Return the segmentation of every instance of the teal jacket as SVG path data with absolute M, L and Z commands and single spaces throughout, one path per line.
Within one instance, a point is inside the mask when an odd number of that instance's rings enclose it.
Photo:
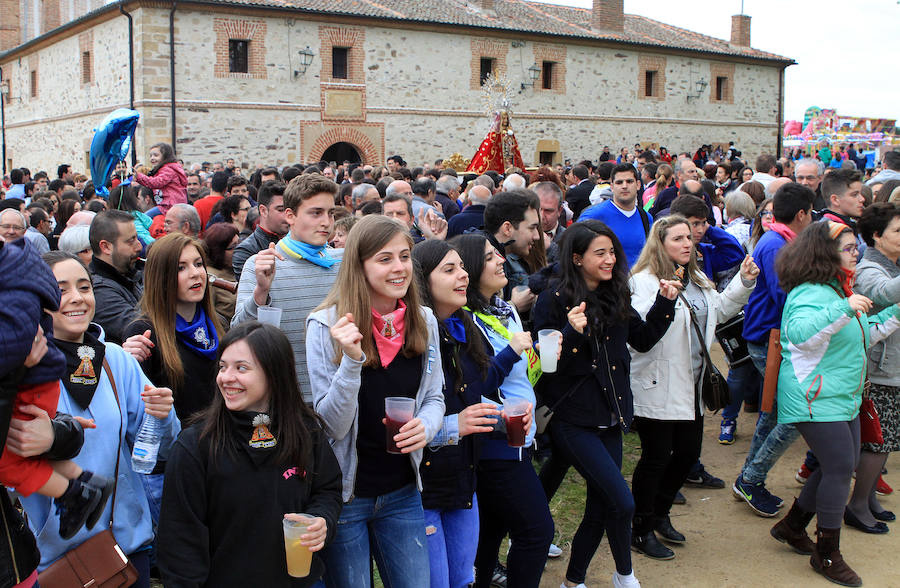
M 895 304 L 870 317 L 863 313 L 857 318 L 835 280 L 834 285 L 805 283 L 795 288 L 788 294 L 782 317 L 781 337 L 782 359 L 778 382 L 778 423 L 851 421 L 858 415 L 866 375 L 867 353 L 868 347 L 884 339 L 900 326 L 900 309 Z

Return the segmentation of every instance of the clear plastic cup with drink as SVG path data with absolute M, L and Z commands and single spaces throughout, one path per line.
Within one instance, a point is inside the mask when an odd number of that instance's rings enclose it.
M 307 577 L 310 572 L 312 554 L 307 546 L 303 545 L 300 538 L 306 533 L 309 526 L 313 524 L 315 517 L 307 514 L 299 513 L 287 515 L 283 518 L 283 527 L 287 567 L 288 574 L 292 577 L 299 578 Z
M 272 325 L 280 328 L 280 323 L 282 315 L 282 309 L 277 307 L 267 306 L 261 306 L 257 308 L 257 318 L 259 322 Z
M 538 340 L 540 352 L 541 367 L 542 373 L 555 373 L 557 370 L 557 360 L 562 338 L 561 331 L 550 329 L 545 329 L 538 332 Z
M 524 418 L 527 412 L 529 403 L 526 399 L 516 398 L 508 398 L 504 400 L 502 409 L 503 417 L 505 422 L 507 435 L 507 442 L 510 447 L 520 447 L 524 446 L 527 435 L 527 431 L 525 427 Z
M 401 427 L 414 418 L 415 410 L 415 399 L 404 397 L 385 397 L 385 404 L 386 428 L 386 442 L 387 452 L 393 454 L 402 454 L 401 450 L 397 446 L 393 436 L 399 434 Z

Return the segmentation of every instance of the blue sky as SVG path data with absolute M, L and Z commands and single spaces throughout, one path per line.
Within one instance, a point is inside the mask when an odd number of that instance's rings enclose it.
M 900 68 L 897 64 L 900 48 L 900 1 L 896 0 L 744 0 L 744 13 L 752 16 L 751 45 L 755 48 L 792 58 L 798 63 L 785 70 L 785 120 L 802 120 L 806 107 L 835 108 L 840 115 L 900 119 Z M 698 1 L 692 0 L 625 0 L 625 13 L 644 16 L 718 38 L 730 39 L 731 16 L 741 12 L 741 0 Z M 591 8 L 592 0 L 540 0 L 549 3 Z

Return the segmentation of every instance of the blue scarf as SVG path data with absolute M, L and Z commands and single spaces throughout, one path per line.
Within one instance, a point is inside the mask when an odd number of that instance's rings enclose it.
M 196 353 L 210 360 L 215 360 L 217 355 L 218 343 L 217 333 L 211 321 L 202 307 L 198 304 L 194 319 L 189 323 L 176 313 L 176 335 L 183 344 Z
M 338 261 L 329 255 L 324 245 L 318 246 L 314 246 L 291 238 L 289 234 L 279 241 L 278 245 L 283 251 L 292 257 L 309 261 L 323 268 L 329 268 L 334 265 Z
M 450 316 L 442 322 L 447 331 L 458 343 L 466 343 L 466 334 L 464 325 L 461 319 L 455 316 Z

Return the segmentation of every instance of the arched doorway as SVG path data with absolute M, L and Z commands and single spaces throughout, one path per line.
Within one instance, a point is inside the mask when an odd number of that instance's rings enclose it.
M 323 153 L 321 159 L 327 162 L 335 161 L 340 164 L 347 160 L 351 163 L 362 163 L 362 159 L 359 152 L 355 146 L 347 142 L 336 142 L 328 147 Z

